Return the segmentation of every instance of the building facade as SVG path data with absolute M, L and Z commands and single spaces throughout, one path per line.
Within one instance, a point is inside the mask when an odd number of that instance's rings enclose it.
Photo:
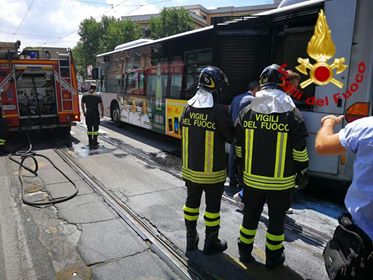
M 212 9 L 208 9 L 203 6 L 199 4 L 182 6 L 184 9 L 188 10 L 193 19 L 194 24 L 196 29 L 238 18 L 266 11 L 277 8 L 281 0 L 274 0 L 272 4 L 268 4 L 236 7 L 232 6 L 224 7 L 220 7 Z M 155 14 L 151 14 L 128 16 L 122 16 L 121 19 L 124 20 L 130 20 L 135 22 L 143 26 L 146 31 L 149 25 L 150 19 L 154 17 L 158 17 L 159 13 Z M 181 8 L 179 7 L 171 7 L 174 8 Z

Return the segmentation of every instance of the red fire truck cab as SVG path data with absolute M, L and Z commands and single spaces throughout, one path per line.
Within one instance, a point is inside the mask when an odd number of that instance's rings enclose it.
M 16 43 L 0 43 L 0 91 L 3 103 L 3 114 L 8 124 L 10 131 L 52 128 L 58 128 L 65 132 L 69 132 L 76 121 L 80 121 L 79 103 L 76 74 L 75 68 L 70 49 L 56 48 L 24 48 L 20 55 L 17 51 L 20 44 L 18 40 Z

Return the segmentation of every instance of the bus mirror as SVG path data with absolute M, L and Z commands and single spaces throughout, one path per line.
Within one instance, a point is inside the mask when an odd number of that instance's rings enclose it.
M 98 68 L 93 68 L 92 71 L 92 79 L 97 80 L 99 78 L 98 75 Z

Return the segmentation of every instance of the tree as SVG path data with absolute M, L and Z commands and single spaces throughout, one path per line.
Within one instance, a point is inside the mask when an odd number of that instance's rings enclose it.
M 133 22 L 126 20 L 127 21 L 122 21 L 113 17 L 102 16 L 101 21 L 97 21 L 93 18 L 84 19 L 80 24 L 78 34 L 81 36 L 79 41 L 73 50 L 73 53 L 78 70 L 81 75 L 83 72 L 85 77 L 87 65 L 96 65 L 96 55 L 100 53 L 114 50 L 115 46 L 140 38 L 142 33 L 141 26 Z
M 141 38 L 142 32 L 142 28 L 140 25 L 133 22 L 129 20 L 117 20 L 113 18 L 109 18 L 109 22 L 106 26 L 102 26 L 103 31 L 103 35 L 101 39 L 99 48 L 100 52 L 105 52 L 113 50 L 116 46 L 128 42 Z M 103 18 L 102 21 L 107 20 Z
M 153 18 L 150 21 L 149 25 L 150 37 L 154 39 L 162 38 L 194 29 L 194 25 L 193 20 L 191 16 L 187 10 L 183 8 L 178 9 L 176 8 L 163 8 L 161 12 L 159 17 Z
M 80 42 L 75 49 L 75 53 L 79 52 L 78 57 L 80 57 L 80 61 L 85 64 L 79 66 L 85 67 L 88 65 L 94 65 L 96 60 L 96 56 L 99 50 L 99 44 L 101 36 L 101 28 L 100 23 L 95 20 L 92 16 L 91 18 L 83 20 L 80 24 L 78 33 L 80 36 Z
M 72 49 L 74 61 L 77 68 L 77 73 L 79 76 L 83 76 L 85 75 L 85 71 L 83 65 L 85 65 L 85 63 L 82 54 L 83 56 L 83 43 L 80 41 L 79 41 L 76 46 Z

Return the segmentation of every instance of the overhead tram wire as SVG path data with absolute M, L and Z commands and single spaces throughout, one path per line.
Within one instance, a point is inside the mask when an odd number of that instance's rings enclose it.
M 69 1 L 80 3 L 84 3 L 100 6 L 109 6 L 113 7 L 113 4 L 109 4 L 96 2 L 92 1 L 78 0 L 71 0 Z M 124 5 L 120 5 L 123 6 L 128 6 L 128 7 L 132 6 L 136 7 L 134 6 L 139 6 L 139 4 L 128 4 Z M 149 3 L 147 4 L 143 4 L 146 5 L 151 4 L 153 3 Z
M 55 38 L 59 38 L 60 36 L 43 34 L 27 33 L 18 33 L 19 36 L 37 37 L 46 37 Z M 9 32 L 1 30 L 0 29 L 0 33 L 10 34 L 12 35 L 15 33 L 13 32 Z
M 63 38 L 68 36 L 76 32 L 76 31 L 73 32 L 68 34 L 68 35 L 59 36 L 55 35 L 41 34 L 27 33 L 18 33 L 19 29 L 22 24 L 22 22 L 21 22 L 16 31 L 17 32 L 12 32 L 0 30 L 0 34 L 1 33 L 9 34 L 14 36 L 17 34 L 22 36 L 37 37 L 47 37 L 59 39 L 57 38 Z M 101 4 L 96 2 L 90 1 L 71 0 L 69 1 L 78 2 L 89 3 L 110 6 L 114 6 L 111 4 Z M 33 1 L 30 6 L 24 17 L 22 21 L 25 21 L 24 20 L 24 19 L 31 8 L 31 6 L 34 2 L 36 0 L 33 0 Z M 125 5 L 128 6 L 140 6 L 138 5 Z M 104 12 L 105 13 L 112 9 L 111 8 Z
M 66 35 L 61 36 L 44 34 L 25 33 L 11 32 L 0 30 L 0 33 L 3 33 L 15 36 L 17 34 L 21 36 L 34 37 L 45 37 L 54 38 L 58 39 L 51 44 L 54 44 L 61 40 L 62 39 L 67 37 L 77 32 L 79 30 L 76 30 Z M 145 4 L 137 5 L 125 5 L 126 6 L 136 6 L 136 8 L 130 11 L 126 14 L 123 16 L 127 15 L 140 8 L 148 5 L 155 4 L 163 2 L 168 2 L 173 0 L 159 0 L 161 1 L 157 1 Z M 110 8 L 101 15 L 100 17 L 106 13 L 107 12 L 111 10 L 111 8 Z M 89 1 L 78 1 L 80 2 L 91 2 Z M 78 0 L 70 0 L 72 1 L 76 1 Z M 123 5 L 121 5 L 121 6 L 125 6 Z M 19 29 L 18 27 L 17 31 Z
M 124 15 L 123 16 L 129 15 L 131 13 L 140 8 L 148 5 L 157 4 L 157 3 L 173 1 L 174 0 L 159 0 L 161 1 L 156 1 L 145 4 L 135 5 L 138 6 L 134 9 L 128 12 Z M 97 17 L 93 17 L 96 19 L 100 18 L 108 12 L 111 11 L 119 6 L 123 6 L 121 5 L 128 0 L 124 0 L 110 8 L 104 12 L 99 16 Z M 72 32 L 65 35 L 61 37 L 56 37 L 59 39 L 55 41 L 51 44 L 55 44 L 61 40 L 65 38 L 74 34 L 80 30 L 78 29 Z M 131 5 L 127 5 L 125 6 L 129 6 Z
M 14 38 L 18 32 L 23 23 L 25 19 L 32 7 L 35 1 L 36 0 L 32 0 L 32 1 L 27 10 L 21 21 L 21 22 L 17 28 L 14 34 L 13 35 L 13 40 Z
M 152 2 L 145 4 L 135 5 L 138 6 L 134 9 L 130 11 L 126 14 L 124 16 L 128 15 L 140 8 L 148 5 L 157 4 L 163 2 L 168 2 L 173 0 L 162 0 L 158 1 Z
M 112 7 L 108 9 L 104 12 L 98 17 L 95 17 L 95 19 L 100 18 L 106 13 L 114 9 L 125 2 L 129 0 L 124 0 L 122 1 L 121 2 L 117 4 L 112 6 Z M 80 30 L 78 29 L 72 32 L 67 34 L 67 35 L 60 37 L 57 38 L 59 39 L 54 42 L 51 44 L 55 44 L 64 38 L 65 38 L 69 36 L 74 34 Z
M 111 6 L 112 8 L 113 4 L 101 3 L 92 1 L 82 0 L 71 0 L 69 1 L 81 3 L 86 3 L 99 6 Z

